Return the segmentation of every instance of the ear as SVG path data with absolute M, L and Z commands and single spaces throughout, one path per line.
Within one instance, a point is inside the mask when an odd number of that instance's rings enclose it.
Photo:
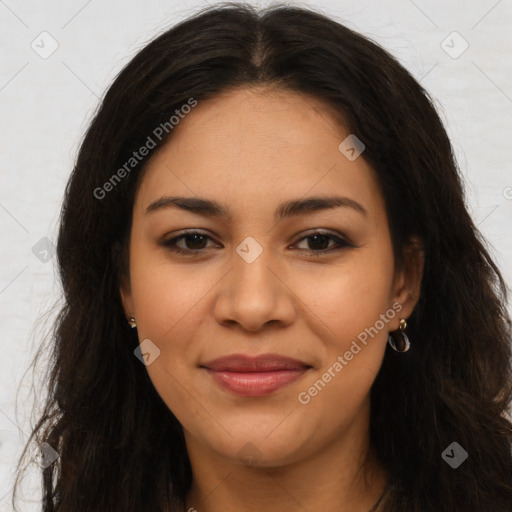
M 394 285 L 394 290 L 392 303 L 399 302 L 402 306 L 400 312 L 390 324 L 390 330 L 398 330 L 400 318 L 408 318 L 412 313 L 420 297 L 425 258 L 425 253 L 423 243 L 419 237 L 415 236 L 410 238 L 404 250 L 404 257 L 405 261 L 404 266 L 395 276 Z
M 124 243 L 117 241 L 112 245 L 112 263 L 116 271 L 119 288 L 120 297 L 124 313 L 127 319 L 135 315 L 129 272 L 129 244 L 126 240 Z
M 130 283 L 128 277 L 122 277 L 120 281 L 120 286 L 119 290 L 121 298 L 121 301 L 123 305 L 123 309 L 128 320 L 131 316 L 135 316 L 133 298 Z

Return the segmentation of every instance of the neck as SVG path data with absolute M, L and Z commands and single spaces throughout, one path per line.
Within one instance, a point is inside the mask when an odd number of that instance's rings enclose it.
M 233 512 L 237 511 L 294 512 L 301 510 L 331 512 L 347 511 L 354 512 L 369 512 L 383 493 L 388 479 L 386 472 L 376 459 L 369 445 L 369 421 L 354 421 L 343 435 L 338 436 L 313 455 L 282 465 L 259 467 L 248 467 L 219 456 L 198 443 L 192 436 L 186 434 L 187 448 L 193 472 L 193 482 L 185 502 L 187 512 Z M 367 429 L 361 429 L 364 423 Z

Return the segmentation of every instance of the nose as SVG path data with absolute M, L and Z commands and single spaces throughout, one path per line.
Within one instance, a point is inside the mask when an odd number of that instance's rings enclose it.
M 254 260 L 254 254 L 247 258 L 243 251 L 244 247 L 242 243 L 239 251 L 234 253 L 232 258 L 233 264 L 232 269 L 219 284 L 218 293 L 213 308 L 213 313 L 216 320 L 224 326 L 232 327 L 237 325 L 247 331 L 254 332 L 264 329 L 267 324 L 278 325 L 282 327 L 289 325 L 294 321 L 297 310 L 293 291 L 286 282 L 286 272 L 273 255 L 270 249 L 263 249 Z

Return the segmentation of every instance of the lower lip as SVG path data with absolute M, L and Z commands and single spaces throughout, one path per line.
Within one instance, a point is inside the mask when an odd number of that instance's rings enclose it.
M 263 372 L 242 372 L 220 371 L 207 370 L 212 376 L 216 383 L 222 387 L 238 395 L 251 397 L 255 397 L 268 395 L 285 386 L 290 384 L 295 381 L 309 369 L 305 368 L 300 370 L 282 370 Z

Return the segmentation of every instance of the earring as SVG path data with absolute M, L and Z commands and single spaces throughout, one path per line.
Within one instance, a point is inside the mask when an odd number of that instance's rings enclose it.
M 131 328 L 136 328 L 137 325 L 134 317 L 130 317 L 129 321 L 128 319 L 128 324 L 129 324 Z
M 404 331 L 407 325 L 406 319 L 401 319 L 399 326 L 399 333 L 398 335 L 399 339 L 397 343 L 393 335 L 389 334 L 388 339 L 389 344 L 395 351 L 400 352 L 407 352 L 410 348 L 411 345 L 407 335 L 406 335 Z

